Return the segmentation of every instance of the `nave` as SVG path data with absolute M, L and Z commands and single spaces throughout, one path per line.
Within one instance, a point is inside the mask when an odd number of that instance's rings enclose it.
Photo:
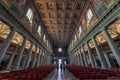
M 78 79 L 66 69 L 64 69 L 64 70 L 60 68 L 59 67 L 58 71 L 56 67 L 50 74 L 45 77 L 45 80 L 80 80 Z
M 73 79 L 73 75 L 76 80 L 77 78 L 81 80 L 88 79 L 120 79 L 120 0 L 0 0 L 0 80 L 4 79 L 13 80 L 32 80 L 53 79 Z M 60 63 L 66 70 L 64 71 L 55 70 Z

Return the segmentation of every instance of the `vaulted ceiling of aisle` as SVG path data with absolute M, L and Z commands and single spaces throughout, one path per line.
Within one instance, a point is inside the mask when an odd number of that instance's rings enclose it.
M 73 34 L 74 34 L 75 30 L 76 27 L 80 26 L 81 21 L 80 21 L 82 17 L 87 9 L 90 3 L 90 1 L 88 0 L 34 0 L 36 1 L 35 3 L 38 10 L 41 16 L 43 24 L 44 24 L 47 32 L 48 32 L 48 37 L 49 35 L 54 48 L 62 47 L 63 48 L 67 48 L 69 44 Z

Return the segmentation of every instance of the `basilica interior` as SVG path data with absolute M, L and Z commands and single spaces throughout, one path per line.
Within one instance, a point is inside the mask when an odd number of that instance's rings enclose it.
M 115 79 L 120 79 L 120 0 L 0 0 L 0 80 L 95 80 L 102 79 L 106 80 Z

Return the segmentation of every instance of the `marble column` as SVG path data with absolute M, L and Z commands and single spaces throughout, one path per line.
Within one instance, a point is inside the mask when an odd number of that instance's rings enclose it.
M 84 66 L 83 57 L 81 52 L 79 55 L 79 57 L 81 62 L 81 66 Z
M 76 56 L 74 56 L 74 61 L 76 66 L 77 65 L 76 58 Z
M 13 37 L 15 33 L 15 30 L 11 30 L 9 34 L 5 40 L 0 48 L 0 64 L 3 59 L 10 44 Z
M 48 65 L 48 56 L 46 54 L 46 60 L 45 58 L 46 62 L 46 65 Z
M 73 60 L 71 55 L 71 59 L 69 60 L 71 60 L 71 64 L 73 64 Z
M 14 63 L 13 62 L 13 66 L 12 69 L 15 70 L 19 69 L 20 64 L 23 54 L 25 47 L 25 46 L 27 39 L 28 38 L 24 37 L 22 44 L 19 50 L 18 49 L 18 53 Z
M 88 64 L 85 52 L 83 46 L 82 48 L 81 46 L 83 55 L 85 66 L 88 66 Z
M 107 53 L 103 53 L 106 60 L 107 64 L 109 68 L 112 68 L 109 57 L 108 57 Z
M 41 56 L 41 65 L 44 65 L 42 64 L 43 60 L 43 53 Z
M 72 60 L 70 54 L 69 56 L 69 60 L 70 64 L 72 64 Z
M 47 62 L 47 55 L 45 55 L 44 61 L 45 66 L 47 64 L 45 62 Z M 46 54 L 46 53 L 45 52 L 45 54 Z
M 73 64 L 72 60 L 72 56 L 70 56 L 71 65 L 72 64 Z
M 78 65 L 82 65 L 80 63 L 79 54 L 78 52 L 77 58 L 78 62 L 77 60 L 78 64 Z
M 71 59 L 73 60 L 71 60 L 73 65 L 74 63 L 74 57 L 73 55 Z
M 40 56 L 39 67 L 41 64 L 41 54 L 38 56 Z
M 51 60 L 50 59 L 50 55 L 48 55 L 48 65 L 49 65 Z
M 40 65 L 42 65 L 42 53 L 40 56 Z M 41 50 L 41 52 L 42 52 L 42 51 Z
M 98 57 L 100 61 L 101 65 L 103 69 L 107 68 L 107 66 L 105 62 L 104 56 L 103 55 L 100 51 L 99 47 L 95 38 L 94 36 L 93 39 L 92 38 L 94 46 Z
M 72 54 L 71 59 L 72 64 L 74 64 L 74 54 L 73 56 Z
M 24 68 L 25 65 L 26 55 L 27 54 L 23 55 L 23 57 L 21 61 L 22 61 L 21 65 L 22 63 L 21 68 Z
M 43 60 L 43 65 L 45 65 L 46 59 L 45 61 L 46 57 L 45 54 Z
M 38 59 L 37 60 L 37 68 L 40 64 L 40 48 L 39 50 L 39 54 L 37 54 Z
M 48 62 L 48 66 L 50 63 L 50 56 L 48 54 L 48 61 L 47 59 Z
M 94 63 L 95 63 L 95 67 L 98 67 L 97 60 L 96 61 L 95 55 L 93 55 Z
M 50 63 L 50 56 L 48 54 L 47 61 L 47 65 L 51 64 Z
M 30 64 L 32 53 L 33 44 L 32 41 L 29 49 L 29 52 L 27 54 L 25 59 L 25 63 L 24 68 L 28 68 Z
M 78 55 L 77 53 L 75 58 L 76 60 L 76 65 L 80 65 L 79 53 Z
M 43 65 L 44 61 L 44 51 L 42 50 L 41 62 L 41 65 Z
M 76 53 L 75 57 L 76 61 L 76 65 L 78 65 L 78 58 Z
M 76 66 L 77 64 L 77 59 L 75 55 L 74 60 Z
M 33 56 L 32 67 L 35 67 L 37 56 L 37 48 L 36 46 L 36 50 L 33 55 L 35 56 Z
M 39 53 L 40 58 L 39 63 L 39 67 L 41 64 L 41 60 L 42 50 L 40 48 L 39 52 L 40 50 L 40 55 Z
M 44 55 L 44 60 L 43 64 L 45 65 L 46 59 L 46 55 Z
M 11 66 L 15 57 L 16 52 L 15 54 L 14 52 L 11 56 L 11 57 L 8 64 L 7 65 L 7 69 L 10 70 L 11 68 Z
M 72 64 L 74 64 L 74 56 L 72 54 Z
M 92 67 L 95 67 L 93 56 L 89 46 L 87 42 L 86 44 L 87 46 L 88 53 L 90 60 L 90 64 L 91 62 Z
M 119 64 L 119 68 L 120 66 L 120 56 L 119 52 L 120 52 L 115 44 L 115 43 L 112 39 L 110 35 L 107 31 L 108 30 L 103 29 L 105 30 L 102 31 L 108 43 L 109 47 L 110 47 L 112 52 L 113 52 L 113 56 L 114 55 L 116 59 L 118 64 Z
M 42 57 L 42 65 L 44 65 L 44 54 Z

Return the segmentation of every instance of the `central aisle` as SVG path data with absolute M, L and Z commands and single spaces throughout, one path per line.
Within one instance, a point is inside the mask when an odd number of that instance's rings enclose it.
M 66 70 L 61 70 L 59 67 L 58 71 L 56 67 L 44 80 L 79 80 L 75 78 L 74 75 L 72 75 L 69 71 L 65 69 Z

